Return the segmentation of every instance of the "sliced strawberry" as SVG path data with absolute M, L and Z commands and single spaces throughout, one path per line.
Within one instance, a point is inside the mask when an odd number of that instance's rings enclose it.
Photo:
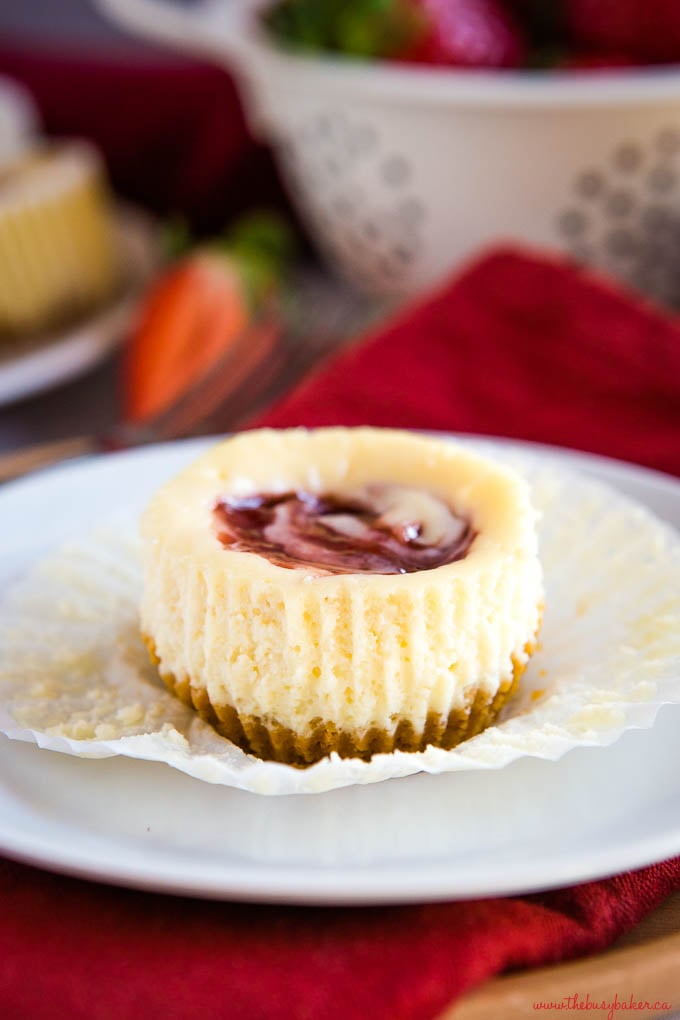
M 191 257 L 163 276 L 148 296 L 136 331 L 128 348 L 125 369 L 125 417 L 132 422 L 143 421 L 161 412 L 209 371 L 229 344 L 236 340 L 249 321 L 248 303 L 242 281 L 227 260 L 211 254 L 202 254 Z
M 194 385 L 206 377 L 230 347 L 237 343 L 256 318 L 263 301 L 279 284 L 284 265 L 290 253 L 290 236 L 278 218 L 254 214 L 235 227 L 223 242 L 199 249 L 185 257 L 165 272 L 151 289 L 142 307 L 137 327 L 128 345 L 123 367 L 124 418 L 131 423 L 140 423 L 163 412 Z
M 680 0 L 564 0 L 564 14 L 567 33 L 573 44 L 579 48 L 630 54 L 633 59 L 643 62 L 671 62 L 680 61 Z
M 516 68 L 524 63 L 526 52 L 522 31 L 509 12 L 496 0 L 413 0 L 425 15 L 429 27 L 423 38 L 402 55 L 402 59 L 414 60 L 430 64 L 472 68 Z

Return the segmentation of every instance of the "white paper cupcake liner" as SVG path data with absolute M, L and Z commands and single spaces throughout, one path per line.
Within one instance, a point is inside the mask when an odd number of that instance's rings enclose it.
M 540 645 L 521 683 L 520 691 L 503 712 L 500 723 L 449 751 L 432 747 L 422 752 L 377 755 L 369 762 L 331 757 L 305 769 L 257 760 L 231 744 L 165 690 L 147 656 L 137 628 L 141 579 L 134 525 L 112 525 L 51 555 L 11 589 L 0 607 L 0 730 L 11 738 L 35 742 L 41 747 L 84 757 L 124 756 L 164 762 L 198 779 L 263 794 L 312 793 L 413 774 L 500 768 L 524 756 L 555 760 L 573 748 L 613 743 L 626 729 L 650 727 L 662 704 L 680 702 L 680 536 L 646 510 L 606 486 L 515 453 L 502 456 L 529 478 L 535 506 L 541 511 L 540 544 L 546 582 L 546 605 Z

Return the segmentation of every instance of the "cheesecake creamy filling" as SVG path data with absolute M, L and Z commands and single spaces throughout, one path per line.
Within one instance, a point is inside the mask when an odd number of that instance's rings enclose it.
M 272 494 L 260 493 L 247 496 L 229 496 L 217 501 L 213 509 L 213 519 L 217 538 L 228 549 L 259 554 L 278 566 L 289 568 L 311 568 L 326 574 L 350 573 L 403 574 L 435 568 L 464 558 L 476 535 L 469 520 L 459 515 L 441 498 L 423 489 L 398 485 L 380 484 L 347 494 L 325 493 L 320 495 L 302 491 Z

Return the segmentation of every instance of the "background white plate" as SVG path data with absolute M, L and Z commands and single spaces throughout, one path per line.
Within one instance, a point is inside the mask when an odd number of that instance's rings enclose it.
M 118 208 L 116 224 L 117 241 L 124 270 L 124 286 L 111 303 L 60 332 L 48 334 L 29 340 L 6 343 L 0 350 L 0 407 L 24 397 L 47 390 L 83 374 L 98 363 L 122 341 L 133 319 L 141 291 L 158 263 L 159 256 L 156 232 L 147 216 L 127 206 Z
M 311 797 L 300 796 L 271 799 L 193 780 L 163 765 L 124 759 L 81 760 L 0 738 L 0 846 L 8 855 L 62 871 L 139 887 L 220 898 L 303 903 L 365 903 L 417 901 L 527 892 L 599 877 L 680 854 L 680 707 L 664 708 L 652 730 L 629 732 L 612 747 L 575 750 L 556 763 L 524 759 L 501 771 L 415 776 L 366 787 L 353 787 Z M 17 483 L 0 492 L 0 533 L 3 537 L 0 588 L 52 545 L 88 530 L 117 511 L 141 507 L 155 487 L 197 453 L 203 440 L 84 460 Z M 680 526 L 680 482 L 644 469 L 566 451 L 532 446 L 537 454 L 554 458 L 621 489 L 676 526 Z

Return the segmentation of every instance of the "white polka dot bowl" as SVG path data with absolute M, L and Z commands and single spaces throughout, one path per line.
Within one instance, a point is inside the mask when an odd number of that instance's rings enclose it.
M 580 261 L 607 269 L 661 301 L 680 304 L 680 68 L 639 69 L 604 72 L 470 72 L 325 57 L 298 57 L 281 52 L 268 42 L 257 22 L 258 0 L 202 0 L 188 8 L 163 0 L 97 0 L 119 20 L 148 35 L 225 62 L 237 75 L 254 128 L 273 144 L 293 198 L 325 256 L 366 290 L 409 295 L 435 282 L 463 258 L 490 243 L 511 240 L 563 249 Z

